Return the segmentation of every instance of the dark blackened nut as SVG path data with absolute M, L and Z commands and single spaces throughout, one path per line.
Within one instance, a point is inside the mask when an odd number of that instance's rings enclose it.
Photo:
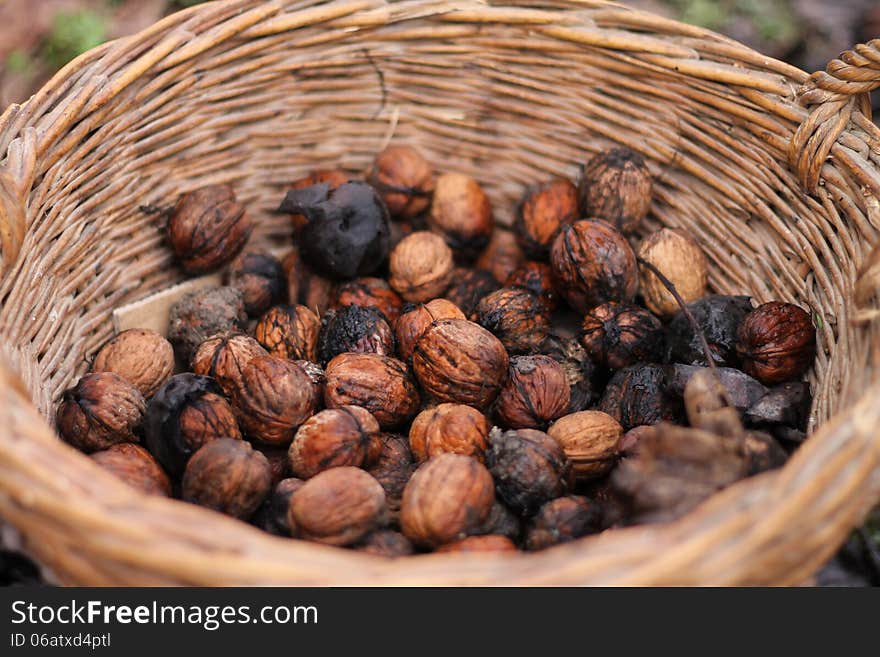
M 571 225 L 564 226 L 552 245 L 550 260 L 553 271 L 556 288 L 574 310 L 583 312 L 608 301 L 632 301 L 638 290 L 638 272 L 635 254 L 624 236 L 604 221 L 578 221 Z
M 489 271 L 499 284 L 504 284 L 513 272 L 526 260 L 525 256 L 517 242 L 516 235 L 510 230 L 497 228 L 492 234 L 491 240 L 475 262 L 475 267 L 481 270 Z
M 738 363 L 735 349 L 738 329 L 743 320 L 752 309 L 750 298 L 745 296 L 710 295 L 688 305 L 689 310 L 707 340 L 715 364 L 721 366 L 734 366 Z M 670 361 L 692 365 L 708 365 L 702 343 L 683 312 L 678 312 L 667 327 L 667 347 Z
M 241 333 L 234 332 L 216 336 L 205 341 L 198 348 L 192 362 L 192 370 L 196 374 L 213 378 L 222 389 L 225 395 L 231 398 L 236 390 L 241 384 L 242 371 L 253 358 L 268 355 L 259 343 L 251 337 Z
M 229 278 L 229 285 L 241 291 L 246 312 L 251 317 L 258 317 L 274 304 L 281 303 L 287 300 L 287 281 L 284 270 L 280 261 L 269 253 L 261 252 L 247 252 L 238 256 L 230 267 Z
M 435 551 L 439 553 L 466 552 L 512 552 L 517 551 L 516 546 L 510 538 L 502 535 L 481 535 L 477 536 L 470 536 L 442 546 Z
M 747 408 L 744 414 L 744 420 L 751 426 L 766 426 L 781 425 L 801 430 L 806 430 L 812 401 L 812 397 L 809 384 L 805 382 L 791 382 L 771 388 L 766 394 Z
M 415 459 L 420 463 L 443 453 L 456 453 L 474 457 L 483 463 L 490 425 L 485 415 L 472 407 L 461 404 L 444 403 L 423 411 L 413 420 L 409 435 L 409 444 Z
M 163 337 L 154 331 L 146 329 L 131 329 L 121 332 L 103 346 L 96 355 L 91 367 L 91 372 L 113 372 L 121 376 L 137 387 L 145 399 L 149 399 L 173 373 L 175 361 L 172 345 Z
M 736 348 L 744 371 L 765 384 L 775 384 L 793 380 L 802 375 L 812 366 L 816 355 L 816 333 L 810 314 L 796 305 L 780 302 L 769 302 L 758 307 L 745 317 L 738 329 Z
M 517 515 L 501 502 L 496 499 L 488 516 L 479 533 L 482 534 L 505 535 L 513 541 L 518 541 L 522 532 L 522 527 L 520 519 Z
M 291 184 L 291 190 L 302 190 L 320 184 L 327 184 L 331 191 L 336 189 L 350 180 L 350 176 L 345 172 L 338 169 L 318 169 L 312 171 L 304 177 L 296 180 Z M 299 230 L 309 222 L 303 214 L 295 213 L 289 216 L 294 230 Z M 292 297 L 290 301 L 295 301 Z
M 556 440 L 541 431 L 526 429 L 503 432 L 496 427 L 490 434 L 489 445 L 486 455 L 486 463 L 494 479 L 498 495 L 515 512 L 525 515 L 531 515 L 545 502 L 565 494 L 572 484 L 571 466 L 562 448 Z
M 221 396 L 222 390 L 212 378 L 187 373 L 174 375 L 154 396 L 147 405 L 144 427 L 145 444 L 152 454 L 173 478 L 182 474 L 188 461 L 193 453 L 208 442 L 220 438 L 241 438 L 232 409 Z
M 403 361 L 410 362 L 416 343 L 433 322 L 442 319 L 465 319 L 464 315 L 458 307 L 445 299 L 436 299 L 424 304 L 412 304 L 407 306 L 394 324 L 394 331 L 397 343 L 398 354 Z
M 661 323 L 655 316 L 645 309 L 629 303 L 607 302 L 589 311 L 582 322 L 580 340 L 589 356 L 599 365 L 611 369 L 618 369 L 642 362 L 657 362 L 663 359 L 664 351 L 664 330 Z
M 509 358 L 503 344 L 486 329 L 470 321 L 457 319 L 450 319 L 434 322 L 416 344 L 413 357 L 413 369 L 418 380 L 425 391 L 440 401 L 466 404 L 484 410 L 497 396 L 508 375 Z
M 309 480 L 291 496 L 288 514 L 288 522 L 292 536 L 331 545 L 349 545 L 357 542 L 387 522 L 388 514 L 384 492 L 380 484 L 370 475 L 361 469 L 353 467 L 336 467 L 322 472 Z
M 529 188 L 517 209 L 514 225 L 520 246 L 532 258 L 546 260 L 549 255 L 550 246 L 563 225 L 571 224 L 579 218 L 578 199 L 577 189 L 571 181 L 563 178 L 558 178 Z
M 568 413 L 570 404 L 570 389 L 564 368 L 549 356 L 537 355 L 512 357 L 510 361 L 509 376 L 496 401 L 495 410 L 499 422 L 503 427 L 511 429 L 538 429 L 545 430 L 550 423 Z
M 561 445 L 572 465 L 573 472 L 578 480 L 592 479 L 607 473 L 613 466 L 621 449 L 623 430 L 619 422 L 604 412 L 587 410 L 571 414 L 561 418 L 548 429 L 547 433 Z
M 675 397 L 667 392 L 666 372 L 662 366 L 648 364 L 628 367 L 617 371 L 608 382 L 604 394 L 597 407 L 620 423 L 624 431 L 640 425 L 653 425 L 662 421 L 677 422 L 681 420 L 683 412 L 683 405 L 680 397 Z
M 533 294 L 521 288 L 503 288 L 483 298 L 478 305 L 476 310 L 477 322 L 497 336 L 509 353 L 533 353 L 537 351 L 546 338 L 550 327 L 550 321 L 543 303 Z
M 271 489 L 271 477 L 269 465 L 264 455 L 254 449 L 245 440 L 219 439 L 205 445 L 194 454 L 187 465 L 182 482 L 182 499 L 243 520 L 250 518 L 268 497 Z
M 373 309 L 381 313 L 389 324 L 393 324 L 399 315 L 403 306 L 403 301 L 385 280 L 378 278 L 365 277 L 342 283 L 336 287 L 333 307 L 358 306 Z
M 597 381 L 597 368 L 577 339 L 573 337 L 563 338 L 550 334 L 541 347 L 541 353 L 549 356 L 561 364 L 565 372 L 570 388 L 570 399 L 569 412 L 572 413 L 584 410 L 591 406 L 601 390 Z
M 434 179 L 431 167 L 418 151 L 407 145 L 395 145 L 386 148 L 378 154 L 368 177 L 369 182 L 378 190 L 392 217 L 405 219 L 417 217 L 429 206 L 434 189 Z
M 529 261 L 524 263 L 510 275 L 504 287 L 513 288 L 522 288 L 536 296 L 543 306 L 548 315 L 556 309 L 558 302 L 558 296 L 553 281 L 552 268 L 546 263 L 533 261 Z
M 104 372 L 84 375 L 75 386 L 64 393 L 56 414 L 57 428 L 62 438 L 75 447 L 87 453 L 106 449 L 116 443 L 137 442 L 144 417 L 145 401 L 139 390 L 131 383 L 114 372 Z
M 581 496 L 567 496 L 555 499 L 543 505 L 529 523 L 526 533 L 526 548 L 532 551 L 544 549 L 552 546 L 571 541 L 589 534 L 598 532 L 601 528 L 601 510 L 598 505 Z
M 738 369 L 723 367 L 715 367 L 714 374 L 725 388 L 727 402 L 739 411 L 744 412 L 761 399 L 769 390 L 755 379 Z M 680 397 L 684 396 L 687 385 L 696 374 L 705 372 L 707 368 L 689 365 L 674 364 L 665 368 L 666 374 L 665 385 L 666 389 L 671 396 Z
M 378 456 L 382 446 L 379 436 L 379 425 L 371 414 L 362 408 L 354 406 L 342 406 L 337 408 L 324 410 L 307 419 L 299 428 L 288 452 L 290 468 L 295 476 L 304 479 L 310 478 L 322 471 L 333 467 L 348 466 L 361 467 L 370 463 Z
M 313 403 L 314 397 L 313 383 L 302 367 L 294 362 L 271 355 L 252 359 L 242 372 L 241 386 L 235 391 L 234 402 L 242 427 L 248 436 L 266 443 L 277 445 L 287 445 L 292 441 L 297 429 L 314 411 Z
M 293 478 L 285 478 L 277 483 L 255 518 L 255 524 L 265 531 L 278 536 L 289 536 L 291 531 L 288 522 L 288 513 L 291 496 L 305 484 L 304 480 Z
M 374 309 L 357 306 L 347 306 L 327 312 L 322 319 L 318 343 L 318 358 L 325 367 L 336 356 L 345 353 L 369 353 L 392 357 L 396 354 L 396 344 L 394 334 L 389 324 L 381 313 Z
M 350 405 L 360 406 L 371 412 L 383 429 L 390 429 L 405 424 L 418 412 L 420 401 L 418 390 L 406 365 L 398 360 L 374 354 L 364 354 L 344 353 L 329 362 L 326 369 L 325 405 L 329 408 Z
M 482 298 L 499 289 L 501 285 L 490 272 L 480 269 L 458 268 L 453 271 L 452 283 L 443 296 L 458 307 L 467 319 L 475 320 L 476 307 Z
M 488 244 L 494 227 L 491 203 L 479 184 L 471 177 L 458 173 L 447 173 L 440 176 L 436 182 L 428 223 L 431 230 L 443 236 L 449 246 L 457 253 L 468 259 L 476 257 Z
M 404 489 L 416 467 L 407 437 L 394 434 L 384 433 L 380 434 L 381 448 L 373 464 L 365 469 L 380 483 L 384 490 L 388 506 L 392 519 L 396 521 L 398 517 Z
M 257 322 L 254 332 L 255 339 L 272 355 L 292 360 L 303 360 L 316 361 L 320 327 L 320 319 L 304 305 L 282 305 L 269 309 Z
M 410 555 L 414 553 L 414 547 L 410 541 L 401 533 L 390 529 L 385 529 L 372 532 L 357 545 L 355 550 L 376 556 L 391 558 L 396 558 Z
M 455 541 L 478 532 L 490 513 L 494 500 L 494 490 L 492 478 L 486 468 L 475 459 L 463 455 L 446 453 L 438 456 L 421 465 L 412 476 L 404 491 L 401 512 L 401 527 L 404 535 L 416 544 L 425 547 L 435 547 Z
M 148 451 L 138 445 L 130 443 L 120 443 L 111 446 L 107 449 L 91 454 L 91 458 L 103 468 L 108 471 L 127 484 L 146 494 L 170 497 L 172 493 L 171 483 L 166 473 Z
M 390 272 L 389 283 L 403 299 L 413 302 L 425 302 L 441 296 L 450 284 L 454 265 L 452 251 L 440 236 L 424 231 L 417 231 L 400 241 L 391 252 L 389 264 Z
M 187 294 L 171 307 L 169 314 L 169 323 L 168 338 L 182 362 L 191 363 L 193 356 L 201 343 L 213 336 L 246 329 L 247 319 L 241 292 L 233 287 L 220 287 L 200 290 Z
M 587 163 L 579 184 L 579 192 L 582 210 L 586 216 L 607 220 L 623 232 L 631 233 L 637 230 L 650 209 L 652 194 L 652 178 L 642 156 L 626 148 L 615 148 L 598 154 Z
M 280 211 L 305 215 L 307 222 L 299 231 L 297 239 L 303 259 L 320 274 L 336 280 L 368 275 L 380 267 L 386 258 L 390 248 L 390 222 L 387 208 L 375 190 L 366 182 L 352 181 L 333 189 L 326 183 L 288 192 L 280 207 Z
M 242 250 L 247 242 L 254 226 L 247 216 L 243 205 L 237 202 L 232 188 L 228 185 L 210 185 L 185 194 L 180 197 L 170 217 L 167 227 L 169 242 L 176 257 L 185 271 L 190 274 L 198 274 L 216 270 L 232 261 Z

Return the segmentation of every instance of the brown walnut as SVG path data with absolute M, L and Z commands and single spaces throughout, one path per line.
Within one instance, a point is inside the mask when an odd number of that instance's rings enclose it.
M 518 206 L 514 225 L 520 246 L 529 256 L 537 259 L 546 260 L 549 255 L 550 246 L 563 225 L 571 224 L 579 218 L 578 197 L 577 187 L 566 178 L 556 178 L 549 181 L 529 188 Z
M 320 319 L 304 305 L 283 305 L 271 308 L 257 322 L 254 332 L 255 339 L 272 355 L 292 360 L 304 360 L 313 361 L 317 360 L 317 346 L 320 327 Z
M 623 232 L 631 233 L 636 231 L 649 211 L 652 197 L 652 178 L 642 156 L 626 148 L 615 148 L 598 154 L 587 163 L 579 184 L 579 192 L 582 210 L 586 216 L 607 220 Z
M 229 277 L 229 285 L 241 291 L 243 299 L 245 310 L 250 317 L 258 317 L 274 304 L 281 303 L 287 300 L 287 280 L 281 262 L 268 252 L 246 252 L 239 255 L 230 266 Z
M 409 442 L 413 455 L 418 462 L 424 462 L 442 453 L 455 453 L 471 456 L 483 462 L 490 425 L 485 415 L 472 407 L 461 404 L 444 403 L 423 411 L 413 420 L 409 434 Z
M 510 276 L 526 259 L 524 254 L 518 244 L 516 236 L 511 230 L 496 228 L 487 246 L 475 262 L 475 267 L 481 270 L 489 271 L 499 283 L 504 284 Z
M 129 329 L 118 334 L 103 346 L 96 355 L 91 367 L 92 372 L 113 372 L 121 376 L 138 388 L 145 399 L 149 399 L 173 373 L 175 361 L 172 345 L 163 337 L 156 332 L 146 329 Z
M 775 301 L 761 305 L 746 316 L 738 328 L 736 350 L 742 360 L 743 371 L 767 385 L 792 381 L 806 372 L 812 365 L 816 355 L 816 333 L 810 314 L 796 305 Z
M 264 530 L 274 535 L 283 536 L 290 536 L 290 530 L 288 522 L 288 513 L 291 496 L 305 484 L 304 480 L 292 477 L 283 479 L 275 484 L 268 498 L 254 518 L 255 524 Z
M 665 342 L 663 326 L 657 318 L 647 310 L 630 303 L 609 301 L 596 307 L 585 314 L 580 333 L 580 341 L 588 354 L 598 365 L 611 369 L 619 369 L 641 362 L 657 362 L 663 359 Z
M 548 434 L 560 444 L 572 466 L 573 472 L 578 479 L 588 479 L 600 476 L 608 472 L 614 464 L 620 452 L 623 430 L 619 422 L 605 412 L 588 410 L 569 414 L 559 419 L 547 430 Z
M 325 366 L 336 356 L 345 353 L 370 353 L 392 357 L 396 354 L 396 341 L 392 330 L 384 315 L 375 309 L 356 306 L 345 306 L 331 311 L 322 318 L 318 344 L 318 359 Z
M 404 488 L 409 480 L 416 467 L 408 439 L 404 436 L 394 434 L 385 433 L 380 434 L 381 448 L 373 464 L 365 469 L 380 483 L 385 491 L 387 503 L 392 519 L 396 521 L 398 517 Z
M 547 355 L 511 357 L 508 380 L 502 388 L 495 405 L 495 412 L 501 425 L 509 429 L 538 429 L 545 430 L 551 422 L 568 413 L 570 404 L 570 388 L 564 368 L 556 361 Z
M 213 378 L 222 389 L 225 395 L 231 398 L 236 390 L 241 384 L 242 371 L 253 358 L 267 355 L 267 353 L 255 339 L 242 333 L 233 332 L 210 338 L 202 343 L 197 350 L 192 362 L 192 370 L 196 374 Z
M 644 238 L 637 251 L 638 257 L 652 264 L 673 284 L 677 292 L 687 305 L 705 296 L 707 284 L 707 263 L 705 255 L 696 240 L 683 230 L 664 228 Z M 668 319 L 678 313 L 680 308 L 675 298 L 655 274 L 643 265 L 640 269 L 640 290 L 647 308 L 662 318 Z
M 289 462 L 292 473 L 297 477 L 307 479 L 329 468 L 343 466 L 361 467 L 370 463 L 378 457 L 382 444 L 379 437 L 379 426 L 374 417 L 363 408 L 348 405 L 321 411 L 308 419 L 300 426 L 288 451 Z
M 389 283 L 405 300 L 415 302 L 425 302 L 441 296 L 450 283 L 454 265 L 452 252 L 440 236 L 424 231 L 417 231 L 400 241 L 391 252 L 389 264 L 390 272 Z
M 416 217 L 426 210 L 430 202 L 435 186 L 433 173 L 429 164 L 416 149 L 407 145 L 394 145 L 386 148 L 376 156 L 368 180 L 378 190 L 390 213 L 394 217 L 403 219 Z
M 488 243 L 494 227 L 491 203 L 479 184 L 471 177 L 458 173 L 446 173 L 437 178 L 428 223 L 430 229 L 443 236 L 449 246 L 456 252 L 467 258 L 474 258 Z
M 558 304 L 558 295 L 554 286 L 552 268 L 545 262 L 529 261 L 524 263 L 512 273 L 506 282 L 505 287 L 510 288 L 522 288 L 536 296 L 543 306 L 545 311 L 548 315 L 554 311 Z
M 336 287 L 335 296 L 332 307 L 357 306 L 374 309 L 381 313 L 390 325 L 397 319 L 403 306 L 403 301 L 384 279 L 369 277 L 362 277 L 347 282 L 341 283 Z
M 91 458 L 103 468 L 127 484 L 146 494 L 170 497 L 172 493 L 171 483 L 168 476 L 159 464 L 146 449 L 132 443 L 118 443 L 105 450 L 92 453 Z
M 416 344 L 424 333 L 433 322 L 442 319 L 465 319 L 464 315 L 458 307 L 445 299 L 435 299 L 425 304 L 408 305 L 393 325 L 397 343 L 397 353 L 403 361 L 410 362 Z
M 550 329 L 550 321 L 544 305 L 535 295 L 525 289 L 505 287 L 484 297 L 477 306 L 476 311 L 477 323 L 493 333 L 511 354 L 533 353 L 539 350 Z

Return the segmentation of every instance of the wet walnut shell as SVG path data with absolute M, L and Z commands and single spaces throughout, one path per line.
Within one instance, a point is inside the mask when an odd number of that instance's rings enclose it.
M 271 479 L 270 468 L 265 456 L 245 441 L 224 438 L 213 441 L 200 448 L 187 463 L 182 482 L 182 500 L 212 509 L 243 520 L 250 518 L 267 498 L 271 490 Z
M 517 242 L 516 236 L 512 231 L 504 229 L 497 229 L 493 232 L 490 242 L 476 260 L 475 265 L 478 269 L 489 271 L 500 284 L 504 284 L 513 272 L 526 260 L 525 256 Z
M 243 299 L 245 310 L 250 317 L 258 317 L 274 304 L 286 301 L 287 297 L 287 280 L 284 270 L 280 261 L 269 253 L 261 252 L 247 252 L 238 256 L 232 263 L 229 273 L 229 285 L 241 291 Z
M 290 188 L 294 190 L 299 190 L 325 183 L 329 186 L 330 190 L 334 190 L 350 180 L 350 176 L 345 172 L 338 169 L 318 169 L 312 171 L 304 177 L 293 181 Z M 296 231 L 306 225 L 307 219 L 303 214 L 295 213 L 290 215 L 291 224 Z
M 425 332 L 416 344 L 413 356 L 413 370 L 423 389 L 439 401 L 466 404 L 484 410 L 497 396 L 508 375 L 509 358 L 504 346 L 492 333 L 475 323 L 459 319 L 435 321 Z
M 304 360 L 313 361 L 317 360 L 317 350 L 320 328 L 320 319 L 304 305 L 282 305 L 271 308 L 258 320 L 254 330 L 255 339 L 272 355 L 292 360 Z
M 312 381 L 301 366 L 289 360 L 270 355 L 252 359 L 242 372 L 241 385 L 235 392 L 234 402 L 242 427 L 248 436 L 266 443 L 277 445 L 286 445 L 292 441 L 298 427 L 313 414 L 314 389 Z
M 706 258 L 698 243 L 686 231 L 664 228 L 653 233 L 643 240 L 637 251 L 638 257 L 654 266 L 674 285 L 676 290 L 686 304 L 696 301 L 706 294 L 708 268 Z M 669 319 L 681 310 L 677 301 L 656 275 L 643 265 L 640 269 L 640 290 L 648 309 L 662 318 Z
M 574 540 L 581 537 L 601 530 L 601 507 L 582 496 L 564 496 L 548 502 L 542 506 L 528 524 L 525 543 L 527 549 L 531 551 L 539 550 Z
M 494 227 L 491 203 L 479 184 L 471 177 L 458 173 L 446 173 L 437 178 L 428 223 L 431 230 L 443 236 L 449 246 L 457 253 L 469 259 L 476 257 L 488 244 Z
M 193 358 L 192 365 L 192 370 L 196 374 L 213 378 L 222 389 L 225 395 L 231 398 L 236 390 L 241 384 L 242 371 L 253 358 L 268 355 L 262 346 L 253 338 L 244 334 L 234 332 L 209 338 L 200 345 Z
M 550 259 L 556 288 L 574 310 L 583 312 L 608 301 L 632 301 L 638 290 L 638 272 L 635 254 L 624 236 L 604 221 L 578 221 L 571 225 L 564 226 L 552 245 Z
M 182 473 L 191 455 L 206 443 L 221 438 L 241 439 L 241 435 L 233 409 L 222 396 L 222 390 L 212 378 L 187 373 L 174 375 L 154 396 L 147 405 L 144 429 L 145 444 L 153 455 L 171 476 L 176 477 Z
M 57 428 L 62 438 L 75 447 L 88 453 L 106 449 L 115 443 L 138 442 L 145 411 L 145 401 L 138 388 L 121 376 L 112 372 L 85 374 L 75 386 L 65 391 L 56 414 Z
M 563 366 L 570 389 L 570 399 L 569 412 L 571 413 L 586 409 L 593 403 L 601 390 L 597 375 L 597 368 L 577 339 L 573 337 L 565 338 L 550 334 L 542 345 L 540 350 L 543 355 L 548 355 Z
M 288 512 L 288 523 L 292 536 L 331 545 L 349 545 L 357 542 L 387 522 L 388 514 L 384 492 L 380 484 L 365 471 L 354 467 L 338 467 L 326 470 L 311 478 L 291 496 Z
M 652 197 L 652 178 L 642 156 L 626 148 L 615 148 L 598 154 L 588 162 L 583 172 L 578 188 L 582 210 L 586 216 L 607 220 L 623 232 L 631 233 L 636 231 L 649 211 Z
M 446 453 L 438 456 L 421 465 L 412 476 L 404 491 L 400 516 L 402 532 L 417 545 L 425 547 L 435 547 L 446 544 L 478 532 L 488 516 L 494 503 L 494 484 L 488 470 L 475 459 L 463 455 Z
M 381 313 L 374 309 L 357 306 L 346 306 L 329 312 L 322 318 L 318 346 L 318 358 L 325 367 L 335 356 L 345 353 L 371 353 L 392 357 L 396 354 L 396 343 L 394 334 L 389 324 Z
M 454 265 L 452 252 L 440 236 L 424 231 L 419 231 L 411 234 L 399 242 L 391 252 L 389 265 L 390 271 L 389 283 L 403 299 L 413 302 L 425 302 L 441 296 L 450 283 Z
M 566 178 L 556 178 L 549 181 L 529 188 L 518 206 L 514 225 L 519 243 L 525 253 L 534 259 L 546 260 L 549 256 L 550 247 L 561 227 L 578 221 L 579 215 L 577 187 Z
M 519 288 L 509 288 L 505 287 L 483 298 L 476 308 L 476 319 L 479 324 L 494 334 L 511 354 L 533 353 L 539 350 L 550 329 L 550 320 L 543 303 L 532 292 Z
M 257 514 L 254 519 L 256 525 L 271 534 L 279 536 L 290 536 L 290 530 L 288 522 L 288 513 L 291 496 L 305 484 L 304 480 L 292 477 L 283 479 L 275 484 L 269 496 Z
M 465 319 L 464 315 L 458 307 L 445 299 L 435 299 L 426 304 L 408 305 L 394 324 L 394 332 L 396 337 L 398 354 L 403 361 L 410 362 L 416 343 L 433 322 L 442 319 Z
M 375 354 L 344 353 L 329 362 L 326 369 L 325 405 L 329 408 L 350 405 L 360 406 L 370 411 L 384 430 L 405 424 L 418 412 L 420 401 L 419 392 L 405 364 L 398 360 Z
M 452 278 L 453 282 L 444 294 L 444 298 L 455 304 L 464 314 L 465 318 L 475 320 L 475 311 L 482 298 L 499 289 L 501 285 L 490 272 L 480 269 L 458 268 L 454 270 Z
M 752 309 L 750 297 L 744 296 L 710 295 L 688 305 L 688 309 L 705 337 L 715 364 L 721 366 L 737 366 L 736 344 L 739 327 L 745 317 Z M 680 311 L 676 314 L 668 325 L 666 338 L 668 355 L 668 360 L 689 365 L 708 365 L 702 342 L 684 313 Z
M 365 468 L 380 484 L 385 491 L 387 504 L 393 521 L 398 517 L 404 489 L 416 467 L 407 437 L 383 432 L 380 436 L 381 448 L 372 465 Z
M 561 417 L 546 432 L 561 445 L 572 465 L 572 469 L 577 479 L 584 480 L 600 476 L 608 472 L 614 464 L 620 452 L 623 433 L 623 429 L 619 422 L 605 412 L 586 410 Z
M 169 323 L 168 338 L 182 362 L 190 363 L 200 344 L 214 335 L 223 334 L 233 331 L 242 331 L 246 329 L 247 319 L 241 292 L 233 287 L 219 287 L 199 290 L 186 295 L 173 305 L 169 312 Z
M 288 451 L 290 468 L 294 476 L 304 479 L 310 478 L 322 471 L 333 467 L 346 466 L 360 467 L 373 461 L 378 455 L 382 446 L 379 436 L 379 425 L 371 414 L 362 408 L 354 406 L 343 406 L 319 412 L 308 419 L 300 426 Z
M 416 217 L 427 209 L 434 191 L 434 177 L 431 167 L 417 150 L 407 145 L 394 145 L 386 148 L 376 156 L 367 180 L 378 190 L 392 217 L 407 219 Z
M 552 269 L 547 263 L 533 261 L 529 261 L 524 263 L 512 273 L 505 284 L 506 288 L 521 288 L 530 292 L 540 301 L 548 315 L 554 311 L 558 304 L 558 296 L 554 287 Z
M 816 333 L 810 314 L 796 305 L 780 302 L 769 302 L 758 307 L 745 317 L 738 329 L 736 349 L 742 361 L 743 370 L 763 383 L 768 385 L 791 381 L 804 374 L 813 364 L 816 354 Z
M 414 547 L 410 541 L 400 532 L 388 529 L 373 531 L 354 548 L 358 551 L 377 556 L 389 558 L 395 558 L 412 555 L 414 552 Z
M 175 361 L 173 347 L 166 339 L 154 331 L 146 329 L 129 329 L 118 334 L 104 345 L 98 352 L 91 366 L 91 373 L 110 372 L 118 374 L 135 386 L 147 400 L 173 373 Z
M 384 279 L 364 277 L 339 284 L 336 288 L 332 307 L 358 306 L 373 309 L 381 313 L 386 320 L 391 324 L 397 319 L 403 306 L 403 301 Z
M 618 369 L 642 362 L 656 362 L 662 360 L 664 353 L 664 328 L 655 316 L 645 309 L 630 303 L 612 302 L 604 303 L 589 311 L 583 319 L 579 339 L 589 356 L 599 365 L 611 369 Z
M 608 383 L 602 398 L 597 406 L 597 410 L 603 411 L 619 422 L 625 431 L 640 425 L 654 425 L 662 421 L 675 423 L 681 420 L 683 412 L 682 398 L 670 395 L 667 389 L 667 373 L 662 366 L 646 364 L 629 367 L 616 371 Z
M 498 495 L 513 511 L 525 515 L 530 515 L 546 502 L 567 493 L 571 485 L 571 466 L 560 444 L 544 432 L 528 429 L 513 430 L 504 432 L 495 427 L 490 434 L 489 445 L 486 455 L 486 463 L 494 479 Z
M 246 215 L 244 206 L 236 201 L 234 192 L 229 185 L 221 184 L 207 186 L 182 195 L 177 202 L 169 219 L 167 228 L 169 242 L 176 258 L 187 273 L 198 274 L 216 270 L 232 261 L 243 249 L 253 231 L 253 224 Z
M 424 462 L 433 457 L 443 453 L 454 453 L 472 456 L 482 462 L 490 428 L 487 418 L 479 411 L 469 406 L 458 404 L 445 403 L 422 411 L 413 421 L 409 433 L 409 444 L 413 455 L 418 462 Z
M 168 476 L 148 451 L 138 445 L 130 443 L 118 443 L 104 450 L 91 454 L 91 458 L 104 469 L 108 471 L 122 481 L 146 494 L 170 497 L 172 493 L 172 487 Z
M 570 404 L 570 388 L 564 368 L 549 356 L 537 355 L 535 356 L 520 356 L 511 358 L 508 379 L 502 388 L 495 404 L 495 413 L 500 424 L 507 429 L 538 429 L 545 430 L 550 423 L 568 413 Z
M 500 535 L 480 535 L 478 536 L 471 536 L 439 547 L 436 552 L 440 553 L 461 552 L 512 552 L 517 551 L 517 547 L 509 537 Z

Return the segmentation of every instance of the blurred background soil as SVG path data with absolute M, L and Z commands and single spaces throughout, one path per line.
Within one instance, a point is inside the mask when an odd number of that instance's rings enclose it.
M 54 73 L 79 54 L 105 41 L 141 30 L 170 13 L 201 2 L 197 0 L 0 0 L 0 114 L 9 103 L 25 101 Z M 880 0 L 631 0 L 625 4 L 724 33 L 770 56 L 787 61 L 810 72 L 824 68 L 827 62 L 856 43 L 880 37 Z M 880 586 L 880 512 L 875 512 L 866 526 L 856 532 L 836 556 L 815 578 L 817 585 Z M 0 551 L 0 585 L 41 581 L 37 569 L 19 555 Z

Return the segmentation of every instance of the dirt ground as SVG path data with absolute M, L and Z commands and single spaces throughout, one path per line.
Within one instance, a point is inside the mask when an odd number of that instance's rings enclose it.
M 198 4 L 198 0 L 0 0 L 0 112 L 10 103 L 24 101 L 65 63 L 80 53 L 104 41 L 143 29 L 167 14 L 189 5 Z M 722 32 L 771 56 L 785 60 L 807 71 L 822 69 L 828 61 L 856 43 L 880 37 L 880 2 L 876 0 L 631 0 L 623 3 Z M 833 560 L 816 576 L 819 585 L 880 586 L 880 512 L 867 525 L 856 533 Z M 34 566 L 16 555 L 0 552 L 0 585 L 40 581 Z

